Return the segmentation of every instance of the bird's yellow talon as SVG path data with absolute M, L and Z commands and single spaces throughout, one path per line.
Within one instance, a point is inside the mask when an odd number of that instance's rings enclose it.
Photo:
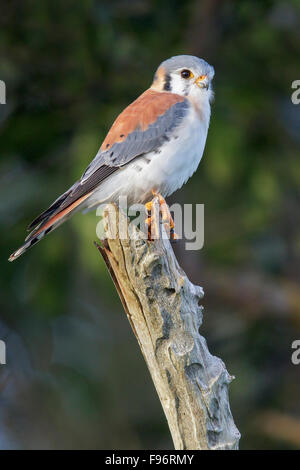
M 166 233 L 170 233 L 170 240 L 177 240 L 179 237 L 175 234 L 174 229 L 174 222 L 172 217 L 168 206 L 164 198 L 160 194 L 155 192 L 152 189 L 152 193 L 154 197 L 153 200 L 146 203 L 145 207 L 149 215 L 149 216 L 146 220 L 146 224 L 148 227 L 148 239 L 151 240 L 158 238 L 160 238 L 159 221 L 157 218 L 157 214 L 152 214 L 153 202 L 155 197 L 157 197 L 159 201 L 159 214 L 161 217 L 161 222 L 163 223 Z
M 147 212 L 150 212 L 152 207 L 152 201 L 147 202 L 145 205 L 145 209 L 146 207 Z

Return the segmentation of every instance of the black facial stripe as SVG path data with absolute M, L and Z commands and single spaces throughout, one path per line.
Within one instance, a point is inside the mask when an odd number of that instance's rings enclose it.
M 189 91 L 190 87 L 189 84 L 186 84 L 184 88 L 184 94 L 186 97 L 189 93 Z
M 171 89 L 171 78 L 170 74 L 166 74 L 165 78 L 164 89 L 166 91 L 170 91 Z

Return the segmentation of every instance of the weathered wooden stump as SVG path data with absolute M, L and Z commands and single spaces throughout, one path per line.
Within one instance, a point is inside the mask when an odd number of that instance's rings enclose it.
M 128 223 L 127 217 L 116 208 L 112 211 L 110 205 L 104 212 L 106 239 L 102 246 L 97 246 L 103 257 L 119 294 L 127 316 L 147 364 L 167 419 L 175 449 L 203 450 L 238 449 L 240 434 L 233 421 L 228 398 L 228 386 L 233 377 L 229 375 L 222 360 L 210 354 L 205 339 L 198 333 L 202 322 L 202 308 L 199 303 L 203 295 L 202 288 L 191 283 L 177 262 L 169 240 L 162 238 L 149 242 L 135 226 Z M 121 240 L 116 221 L 116 215 L 127 227 L 129 236 Z M 110 234 L 115 232 L 114 238 L 110 238 Z

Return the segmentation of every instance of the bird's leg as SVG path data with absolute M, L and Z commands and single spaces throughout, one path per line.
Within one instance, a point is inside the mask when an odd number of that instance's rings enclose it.
M 148 216 L 146 220 L 146 224 L 148 228 L 148 240 L 151 241 L 160 238 L 159 216 L 159 210 L 156 210 L 160 207 L 158 205 L 159 201 L 158 197 L 155 195 L 153 199 L 145 204 L 145 206 Z
M 148 217 L 146 223 L 148 226 L 148 239 L 151 240 L 159 238 L 160 234 L 159 227 L 159 215 L 161 215 L 161 220 L 165 227 L 166 233 L 170 233 L 171 240 L 175 240 L 178 238 L 174 230 L 174 221 L 172 217 L 168 206 L 164 198 L 158 193 L 152 191 L 154 197 L 152 200 L 145 204 L 146 209 L 148 213 Z M 158 214 L 156 213 L 155 206 L 156 203 L 159 203 L 159 209 Z

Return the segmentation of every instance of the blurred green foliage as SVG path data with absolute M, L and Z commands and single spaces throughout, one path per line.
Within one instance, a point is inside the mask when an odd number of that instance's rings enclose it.
M 170 56 L 185 53 L 201 56 L 215 66 L 215 99 L 205 155 L 197 172 L 183 189 L 172 196 L 170 201 L 205 203 L 205 247 L 199 252 L 185 252 L 182 242 L 175 248 L 180 262 L 192 281 L 205 287 L 203 332 L 211 351 L 225 360 L 228 370 L 237 377 L 230 389 L 232 413 L 242 434 L 241 448 L 300 448 L 299 368 L 291 363 L 291 342 L 300 337 L 299 251 L 300 107 L 291 103 L 291 83 L 299 78 L 300 4 L 298 0 L 284 1 L 158 0 L 55 1 L 12 0 L 1 5 L 0 34 L 0 77 L 7 85 L 7 105 L 0 105 L 0 135 L 1 311 L 0 338 L 7 341 L 8 364 L 0 369 L 0 448 L 101 448 L 114 449 L 171 448 L 172 444 L 162 410 L 139 350 L 105 267 L 93 244 L 97 220 L 95 214 L 78 215 L 15 263 L 9 264 L 6 257 L 23 241 L 26 226 L 46 206 L 78 178 L 95 154 L 117 114 L 148 87 L 158 63 Z M 270 416 L 290 418 L 299 432 L 292 434 L 289 426 L 267 426 Z

